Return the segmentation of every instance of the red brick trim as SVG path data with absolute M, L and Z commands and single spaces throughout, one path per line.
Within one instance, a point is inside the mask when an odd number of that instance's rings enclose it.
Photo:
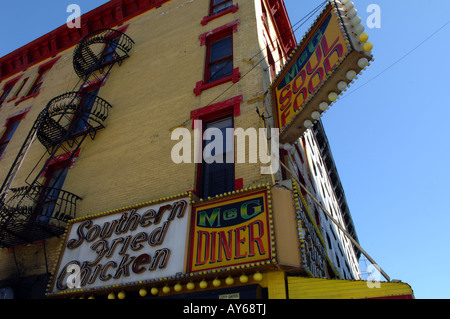
M 211 21 L 225 15 L 229 13 L 236 13 L 238 10 L 238 3 L 236 3 L 229 8 L 219 13 L 214 15 L 209 15 L 202 18 L 201 24 L 204 26 L 208 24 Z
M 234 117 L 239 116 L 241 112 L 240 106 L 243 101 L 243 95 L 241 95 L 213 104 L 191 111 L 192 127 L 194 130 L 194 121 L 200 119 L 204 120 L 208 120 L 212 117 L 219 117 L 224 116 L 228 114 L 233 114 Z

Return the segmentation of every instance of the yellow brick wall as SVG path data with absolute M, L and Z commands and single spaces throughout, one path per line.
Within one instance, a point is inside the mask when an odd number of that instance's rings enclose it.
M 272 271 L 274 272 L 270 272 L 265 275 L 268 292 L 268 298 L 271 299 L 285 299 L 287 298 L 286 294 L 286 290 L 285 273 L 280 271 Z
M 171 141 L 171 128 L 184 124 L 186 128 L 191 129 L 190 111 L 243 94 L 241 114 L 235 118 L 235 127 L 261 127 L 262 123 L 255 111 L 260 102 L 247 102 L 262 95 L 266 89 L 262 78 L 268 74 L 261 65 L 250 71 L 254 65 L 245 61 L 257 55 L 254 61 L 259 61 L 262 56 L 260 34 L 256 31 L 260 23 L 254 12 L 260 9 L 259 1 L 241 1 L 237 12 L 223 16 L 202 26 L 200 22 L 209 11 L 209 0 L 173 0 L 156 9 L 151 10 L 126 22 L 129 26 L 126 32 L 135 42 L 129 58 L 123 61 L 121 66 L 114 66 L 98 96 L 112 104 L 111 112 L 105 124 L 106 128 L 97 133 L 95 140 L 86 139 L 81 146 L 79 157 L 67 175 L 63 188 L 83 198 L 77 207 L 77 217 L 84 216 L 184 192 L 195 188 L 195 164 L 174 164 L 171 159 L 171 150 L 177 141 Z M 77 90 L 80 83 L 73 69 L 72 60 L 74 47 L 59 54 L 60 58 L 47 75 L 39 95 L 16 106 L 13 102 L 3 107 L 0 113 L 0 123 L 4 123 L 8 115 L 30 106 L 30 111 L 17 130 L 0 165 L 0 181 L 3 181 L 18 151 L 39 113 L 52 98 L 72 90 Z M 195 96 L 193 90 L 197 82 L 203 80 L 206 47 L 200 45 L 199 35 L 231 22 L 239 18 L 238 32 L 233 34 L 234 50 L 234 67 L 238 67 L 243 78 L 234 85 L 230 82 L 206 90 L 199 96 Z M 46 159 L 45 148 L 35 140 L 12 187 L 25 186 L 25 180 L 41 158 Z M 271 175 L 260 175 L 260 167 L 265 164 L 236 164 L 236 178 L 243 178 L 244 186 L 248 186 L 272 181 Z M 43 271 L 42 246 L 32 245 L 29 253 L 22 254 L 20 263 L 24 265 L 41 265 L 26 267 L 25 274 Z M 0 280 L 15 273 L 10 252 L 0 249 Z M 24 71 L 24 77 L 30 76 L 27 86 L 31 85 L 39 64 Z M 45 164 L 42 160 L 28 180 L 32 180 L 39 169 Z M 48 257 L 51 263 L 54 259 L 50 253 Z

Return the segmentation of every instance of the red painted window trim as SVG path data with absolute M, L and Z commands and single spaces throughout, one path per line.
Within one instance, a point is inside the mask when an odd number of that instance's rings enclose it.
M 35 97 L 38 96 L 41 90 L 41 86 L 36 92 L 32 93 L 31 93 L 34 89 L 37 83 L 41 80 L 44 73 L 48 72 L 61 57 L 62 56 L 58 56 L 47 62 L 40 65 L 38 69 L 38 74 L 30 88 L 28 90 L 26 95 L 21 97 L 18 101 L 14 102 L 16 106 L 24 101 Z
M 232 29 L 232 33 L 234 33 L 238 31 L 237 27 L 240 22 L 239 18 L 229 23 L 205 33 L 204 33 L 198 36 L 201 41 L 201 46 L 205 45 L 206 43 L 207 38 L 214 36 L 216 36 L 221 33 L 228 30 L 228 29 Z
M 232 81 L 233 83 L 237 83 L 240 79 L 241 75 L 238 67 L 234 68 L 231 75 L 217 80 L 209 83 L 208 76 L 209 72 L 208 63 L 208 58 L 210 50 L 210 45 L 214 42 L 221 39 L 229 36 L 236 32 L 240 20 L 238 19 L 234 21 L 213 30 L 202 34 L 199 37 L 201 42 L 200 46 L 207 46 L 206 54 L 204 78 L 202 81 L 198 81 L 194 90 L 194 94 L 197 96 L 201 95 L 204 90 Z
M 203 17 L 202 21 L 201 22 L 202 25 L 205 26 L 211 21 L 216 19 L 229 13 L 233 13 L 233 14 L 237 12 L 239 8 L 238 5 L 238 3 L 234 4 L 229 8 L 219 13 L 215 14 L 213 14 L 211 13 L 212 9 L 212 1 L 214 0 L 211 0 L 210 7 L 210 14 L 207 16 Z
M 69 152 L 53 157 L 46 163 L 45 168 L 42 172 L 40 176 L 41 177 L 45 177 L 47 173 L 47 169 L 52 166 L 56 165 L 60 165 L 65 162 L 69 160 L 72 155 L 73 152 Z M 81 149 L 77 149 L 72 158 L 68 167 L 68 169 L 71 169 L 74 165 L 75 162 L 78 158 Z
M 103 5 L 86 13 L 81 16 L 82 26 L 81 28 L 68 29 L 65 24 L 3 57 L 0 57 L 0 81 L 47 59 L 79 43 L 80 40 L 90 32 L 102 28 L 113 28 L 124 23 L 129 20 L 152 9 L 158 8 L 170 0 L 111 0 Z
M 191 111 L 192 129 L 194 129 L 195 120 L 199 120 L 207 122 L 213 121 L 220 118 L 227 116 L 233 116 L 233 123 L 235 123 L 235 118 L 241 114 L 241 104 L 243 101 L 243 95 L 239 95 L 229 99 L 210 105 Z M 200 194 L 201 177 L 201 173 L 202 163 L 197 163 L 195 188 L 193 192 L 198 195 Z M 242 189 L 243 187 L 243 178 L 235 178 L 235 190 Z M 201 148 L 203 151 L 203 140 L 201 140 L 200 150 Z M 203 126 L 202 124 L 202 137 L 203 135 Z
M 10 120 L 14 119 L 12 118 L 20 117 L 19 120 L 20 120 L 24 119 L 31 108 L 32 107 L 28 107 L 26 108 L 8 116 L 4 124 L 4 126 L 7 126 Z
M 194 120 L 211 121 L 218 118 L 231 114 L 235 117 L 240 115 L 241 111 L 241 104 L 243 101 L 243 95 L 240 95 L 214 104 L 213 104 L 191 111 L 192 127 L 194 130 Z
M 7 128 L 6 129 L 2 134 L 0 137 L 0 143 L 4 145 L 8 145 L 10 142 L 14 134 L 11 137 L 6 143 L 4 139 L 5 135 L 9 128 L 7 127 L 9 126 L 11 122 L 19 122 L 18 125 L 19 125 L 21 120 L 24 119 L 31 107 L 28 108 L 20 111 L 8 116 L 3 126 Z M 4 151 L 1 155 L 0 153 L 0 159 L 2 159 L 5 153 Z
M 13 90 L 14 86 L 16 85 L 23 75 L 22 73 L 21 75 L 17 76 L 14 78 L 4 83 L 0 96 L 3 95 L 7 87 L 11 87 L 11 90 L 7 93 L 9 94 L 5 96 L 3 100 L 0 100 L 0 109 L 4 101 L 8 102 L 14 99 L 12 98 L 7 99 L 9 95 Z
M 19 86 L 16 90 L 13 97 L 6 101 L 8 102 L 8 103 L 13 101 L 17 99 L 18 98 L 20 93 L 25 86 L 29 79 L 29 77 L 24 78 Z

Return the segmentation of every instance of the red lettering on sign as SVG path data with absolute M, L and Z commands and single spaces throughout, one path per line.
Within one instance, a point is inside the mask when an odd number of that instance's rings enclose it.
M 319 45 L 315 48 L 315 52 L 303 68 L 298 73 L 293 80 L 278 93 L 278 101 L 280 128 L 284 128 L 288 123 L 288 119 L 292 116 L 292 107 L 294 112 L 301 110 L 304 105 L 323 83 L 329 75 L 333 73 L 333 70 L 344 55 L 344 47 L 340 41 L 339 35 L 331 44 L 324 33 Z

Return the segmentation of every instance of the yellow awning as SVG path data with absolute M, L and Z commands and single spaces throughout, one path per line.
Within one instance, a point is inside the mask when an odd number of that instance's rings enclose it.
M 352 280 L 324 279 L 297 277 L 288 277 L 289 299 L 352 299 L 381 298 L 392 299 L 396 298 L 407 299 L 413 299 L 414 297 L 412 288 L 408 284 L 400 282 L 372 282 Z

